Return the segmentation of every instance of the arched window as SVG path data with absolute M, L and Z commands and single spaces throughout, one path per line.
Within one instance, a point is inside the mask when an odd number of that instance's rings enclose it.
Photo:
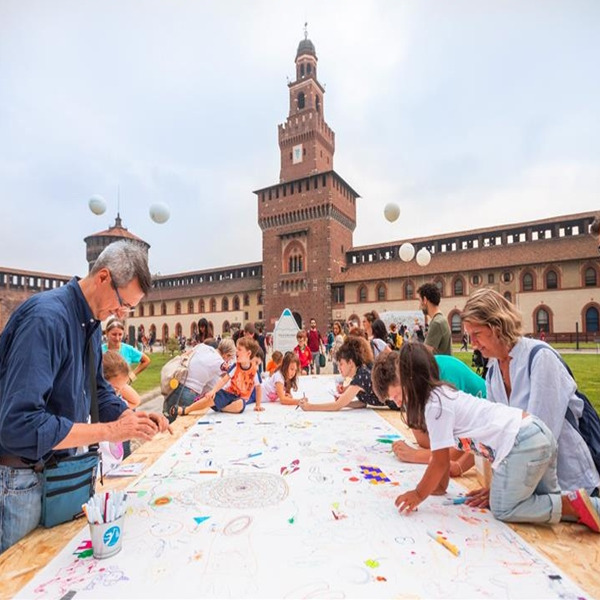
M 250 302 L 250 298 L 249 294 L 244 294 L 243 299 L 243 305 L 245 306 L 249 306 Z
M 150 316 L 154 316 L 155 315 L 155 311 L 154 304 L 152 303 L 150 303 L 149 308 L 149 314 Z
M 167 313 L 167 307 L 165 302 L 161 303 L 161 315 L 166 315 Z
M 141 303 L 140 302 L 138 309 L 138 316 L 140 317 L 144 317 L 144 305 Z
M 193 314 L 194 312 L 194 304 L 193 300 L 189 300 L 187 306 L 187 310 L 188 314 Z
M 230 322 L 227 320 L 226 319 L 223 323 L 222 328 L 222 333 L 224 334 L 229 332 L 230 330 Z
M 307 74 L 310 74 L 312 70 L 311 65 L 309 62 L 306 66 L 306 70 Z
M 437 278 L 434 282 L 435 285 L 439 291 L 441 297 L 445 296 L 444 295 L 444 283 L 443 279 L 439 278 Z
M 305 66 L 303 62 L 300 66 L 300 76 L 303 77 L 304 77 L 305 73 Z
M 588 267 L 585 271 L 584 279 L 584 283 L 586 287 L 595 287 L 597 284 L 597 275 L 596 270 L 592 267 Z
M 365 285 L 361 285 L 358 290 L 358 302 L 366 302 L 368 298 L 368 291 L 366 286 Z
M 304 109 L 305 107 L 305 96 L 304 92 L 300 92 L 297 97 L 298 110 L 299 109 Z
M 533 275 L 529 272 L 527 272 L 523 275 L 522 280 L 522 291 L 533 291 L 534 287 L 534 280 Z
M 263 303 L 263 296 L 262 292 L 260 292 L 257 297 L 257 303 L 258 305 L 262 305 Z
M 182 328 L 181 323 L 176 323 L 175 328 L 175 335 L 178 339 L 179 338 L 182 336 Z
M 210 312 L 216 312 L 217 308 L 216 298 L 211 298 L 210 303 Z
M 197 339 L 198 327 L 197 322 L 193 321 L 190 326 L 190 337 L 193 341 Z
M 547 271 L 545 278 L 546 288 L 547 289 L 557 289 L 558 287 L 558 277 L 556 271 L 552 270 Z
M 415 292 L 414 285 L 412 281 L 407 281 L 404 285 L 404 298 L 405 300 L 414 299 Z
M 240 301 L 239 296 L 235 295 L 233 299 L 233 310 L 237 311 L 240 310 Z
M 463 277 L 458 277 L 454 280 L 453 285 L 453 292 L 454 296 L 460 296 L 464 295 L 464 282 L 462 278 Z
M 175 306 L 175 313 L 176 315 L 180 315 L 181 313 L 181 303 L 180 301 L 176 301 Z
M 222 299 L 221 306 L 221 310 L 224 311 L 228 311 L 229 309 L 229 301 L 227 297 L 223 297 Z
M 385 284 L 381 283 L 379 283 L 376 288 L 376 295 L 377 301 L 381 302 L 386 300 L 387 298 L 387 290 Z
M 169 337 L 169 328 L 167 324 L 163 324 L 162 329 L 162 335 L 163 345 L 165 345 Z
M 600 331 L 600 312 L 596 307 L 592 306 L 585 311 L 585 331 L 592 333 L 592 332 L 596 333 Z
M 504 298 L 508 301 L 512 303 L 512 295 L 510 291 L 506 291 L 504 294 Z
M 202 314 L 205 312 L 205 303 L 204 299 L 200 299 L 199 302 L 198 311 L 201 315 Z
M 315 104 L 317 113 L 320 113 L 321 107 L 321 100 L 319 95 L 316 95 L 315 100 Z
M 454 334 L 461 334 L 462 330 L 461 316 L 459 312 L 454 312 L 451 316 L 451 332 Z
M 296 241 L 293 241 L 286 247 L 284 255 L 284 272 L 290 273 L 303 272 L 305 267 L 304 250 L 304 246 L 300 243 Z
M 550 320 L 549 313 L 545 309 L 541 308 L 537 310 L 535 317 L 536 332 L 539 333 L 544 332 L 548 333 L 550 328 Z

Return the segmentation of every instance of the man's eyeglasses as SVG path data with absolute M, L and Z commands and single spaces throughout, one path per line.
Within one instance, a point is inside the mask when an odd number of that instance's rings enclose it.
M 123 301 L 118 290 L 118 288 L 111 273 L 109 271 L 111 278 L 111 286 L 115 292 L 120 308 L 122 312 L 131 312 L 134 310 L 131 305 Z

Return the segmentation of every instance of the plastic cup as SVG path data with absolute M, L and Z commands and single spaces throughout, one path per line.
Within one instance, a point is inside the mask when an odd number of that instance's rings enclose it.
M 122 548 L 122 543 L 124 516 L 123 514 L 121 517 L 111 522 L 97 524 L 89 523 L 91 534 L 93 553 L 94 558 L 103 559 L 111 557 L 117 554 Z

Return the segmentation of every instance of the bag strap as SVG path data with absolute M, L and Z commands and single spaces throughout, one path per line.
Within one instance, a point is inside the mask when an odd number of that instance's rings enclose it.
M 97 374 L 95 366 L 93 345 L 88 341 L 88 351 L 89 373 L 89 380 L 91 400 L 90 410 L 91 422 L 96 424 L 99 420 L 99 413 L 97 395 L 97 383 L 96 378 Z
M 538 352 L 543 349 L 547 349 L 554 353 L 577 385 L 575 378 L 570 368 L 559 353 L 549 345 L 545 343 L 539 343 L 533 347 L 530 353 L 528 361 L 528 374 L 530 378 L 533 359 Z M 569 406 L 567 407 L 565 417 L 571 426 L 579 432 L 579 426 L 574 414 Z M 577 389 L 575 393 L 579 396 Z

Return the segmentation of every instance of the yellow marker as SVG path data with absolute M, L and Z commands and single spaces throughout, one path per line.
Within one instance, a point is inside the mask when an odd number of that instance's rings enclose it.
M 457 546 L 456 546 L 440 535 L 434 533 L 430 531 L 427 531 L 428 535 L 437 542 L 443 546 L 448 550 L 455 556 L 460 556 L 460 551 Z

